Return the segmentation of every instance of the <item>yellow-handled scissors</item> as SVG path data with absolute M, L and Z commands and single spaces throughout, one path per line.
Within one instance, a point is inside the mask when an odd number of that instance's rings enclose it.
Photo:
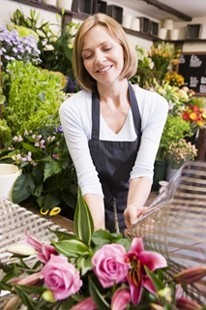
M 54 207 L 51 209 L 45 209 L 43 206 L 40 210 L 40 214 L 46 216 L 46 215 L 50 216 L 54 216 L 58 215 L 61 211 L 61 208 L 59 207 Z

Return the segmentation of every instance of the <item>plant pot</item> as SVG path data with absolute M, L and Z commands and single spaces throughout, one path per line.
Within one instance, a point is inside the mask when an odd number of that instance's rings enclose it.
M 56 0 L 56 4 L 58 8 L 68 10 L 66 11 L 71 11 L 72 5 L 73 0 Z
M 175 168 L 177 169 L 172 168 L 168 166 L 166 172 L 166 181 L 168 182 L 172 179 L 179 169 Z
M 48 5 L 51 5 L 56 6 L 56 0 L 42 0 L 42 2 Z
M 154 191 L 158 191 L 160 187 L 160 186 L 159 182 L 166 179 L 165 178 L 167 164 L 166 160 L 156 160 L 154 166 L 154 173 L 152 189 Z
M 0 163 L 0 196 L 1 196 L 9 200 L 12 200 L 12 192 L 13 186 L 16 180 L 19 176 L 21 174 L 21 170 L 15 165 L 11 164 L 6 164 Z

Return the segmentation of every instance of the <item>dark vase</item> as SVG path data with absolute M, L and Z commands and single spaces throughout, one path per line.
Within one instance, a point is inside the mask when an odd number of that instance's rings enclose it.
M 159 182 L 163 180 L 165 180 L 166 175 L 167 161 L 165 160 L 156 160 L 154 166 L 154 175 L 153 180 L 152 191 L 158 191 L 160 187 Z

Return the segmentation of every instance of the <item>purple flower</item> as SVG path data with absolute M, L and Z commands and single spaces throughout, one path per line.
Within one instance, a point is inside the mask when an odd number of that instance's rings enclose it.
M 6 27 L 2 26 L 0 26 L 0 42 L 1 60 L 3 65 L 3 69 L 5 69 L 9 61 L 17 59 L 17 60 L 21 60 L 24 62 L 31 62 L 32 64 L 36 65 L 41 62 L 40 61 L 39 54 L 40 56 L 40 51 L 38 48 L 36 40 L 32 35 L 25 37 L 20 37 L 19 33 L 15 30 L 9 31 Z
M 118 244 L 105 244 L 104 246 L 95 253 L 92 259 L 92 263 L 94 271 L 100 282 L 104 288 L 106 288 L 110 287 L 115 284 L 119 283 L 125 280 L 126 277 L 128 272 L 129 266 L 125 261 L 125 256 L 126 252 L 124 247 L 122 245 Z
M 68 262 L 66 257 L 60 256 L 51 255 L 50 260 L 46 263 L 41 272 L 42 277 L 43 276 L 46 287 L 52 291 L 56 300 L 62 300 L 78 292 L 82 285 L 82 281 L 81 281 L 79 272 L 72 264 Z

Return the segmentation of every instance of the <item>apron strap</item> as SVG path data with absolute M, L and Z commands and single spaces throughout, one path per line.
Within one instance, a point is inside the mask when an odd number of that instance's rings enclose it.
M 92 132 L 91 139 L 99 140 L 100 120 L 100 112 L 99 95 L 97 91 L 93 91 L 92 94 Z M 131 108 L 133 117 L 134 125 L 137 136 L 141 136 L 141 119 L 138 106 L 137 101 L 132 85 L 128 82 L 129 96 L 129 100 L 131 104 Z

